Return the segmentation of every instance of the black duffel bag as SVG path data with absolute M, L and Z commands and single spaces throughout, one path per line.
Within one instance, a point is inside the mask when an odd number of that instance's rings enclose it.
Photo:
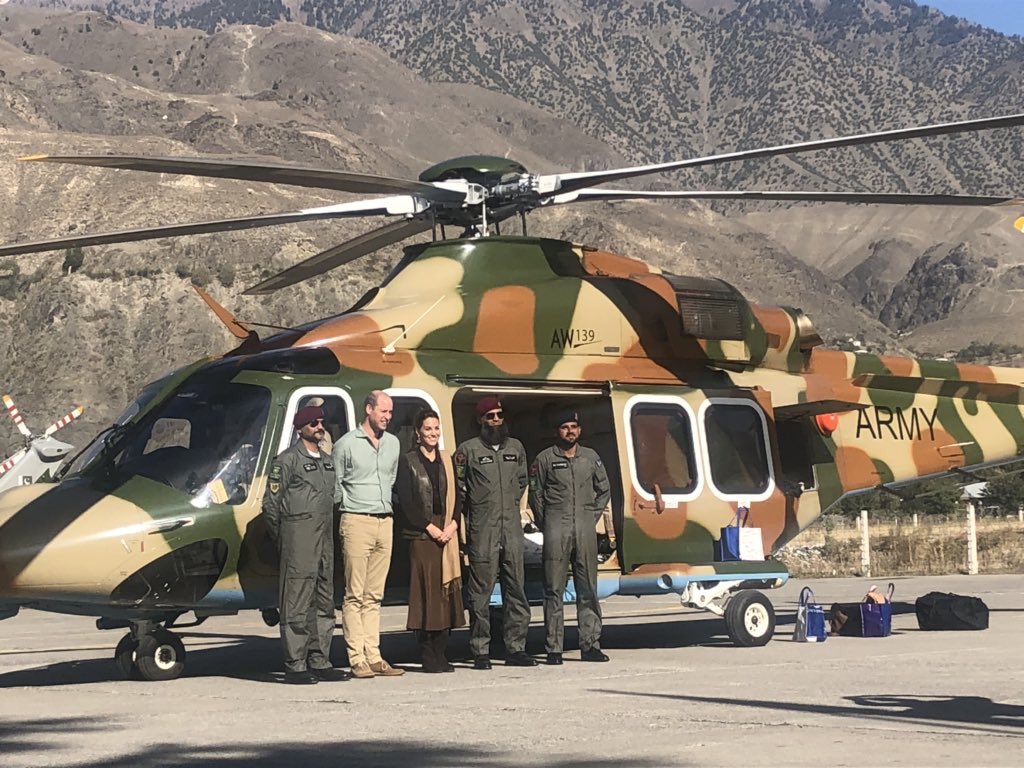
M 920 630 L 983 630 L 989 627 L 989 610 L 985 603 L 979 598 L 939 592 L 932 592 L 918 598 L 915 604 L 916 614 Z

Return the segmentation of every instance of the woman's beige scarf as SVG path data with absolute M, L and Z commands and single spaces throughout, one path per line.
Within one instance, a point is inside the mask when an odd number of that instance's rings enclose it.
M 461 589 L 461 562 L 459 546 L 460 535 L 461 531 L 457 531 L 453 537 L 444 545 L 442 556 L 442 583 L 445 594 L 451 594 L 452 590 Z M 438 449 L 437 454 L 447 478 L 447 494 L 444 500 L 445 508 L 445 514 L 442 528 L 447 528 L 453 519 L 455 506 L 455 480 L 450 462 L 442 461 L 442 452 Z

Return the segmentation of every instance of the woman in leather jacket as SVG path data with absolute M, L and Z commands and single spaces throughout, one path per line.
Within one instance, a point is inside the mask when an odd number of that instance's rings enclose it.
M 421 648 L 423 671 L 433 673 L 454 671 L 445 654 L 450 630 L 466 624 L 461 592 L 461 570 L 458 529 L 461 521 L 456 517 L 451 489 L 451 472 L 439 449 L 440 423 L 438 413 L 424 408 L 415 417 L 416 446 L 400 457 L 396 486 L 402 517 L 402 536 L 409 541 L 411 575 L 407 628 L 416 631 Z

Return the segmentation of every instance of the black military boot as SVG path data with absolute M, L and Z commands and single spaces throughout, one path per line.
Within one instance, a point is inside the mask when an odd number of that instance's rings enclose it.
M 562 653 L 554 652 L 550 652 L 552 653 L 547 653 L 546 662 L 549 665 L 563 665 L 563 657 Z
M 484 654 L 479 656 L 474 656 L 473 668 L 476 670 L 488 670 L 492 669 L 492 664 L 490 658 Z
M 286 670 L 284 677 L 284 682 L 289 684 L 300 685 L 312 685 L 318 683 L 318 677 L 311 672 L 307 670 L 292 672 Z
M 417 633 L 421 654 L 422 668 L 423 673 L 438 673 L 443 671 L 439 666 L 435 651 L 434 636 L 433 632 L 419 630 Z
M 449 632 L 446 630 L 440 630 L 430 634 L 433 635 L 432 641 L 434 657 L 439 671 L 444 672 L 454 672 L 455 668 L 448 660 L 446 656 L 446 650 Z
M 506 666 L 529 667 L 537 666 L 537 661 L 523 650 L 518 652 L 511 653 L 506 657 L 505 664 Z
M 589 649 L 581 650 L 581 660 L 585 662 L 607 662 L 611 659 L 598 647 L 594 647 Z

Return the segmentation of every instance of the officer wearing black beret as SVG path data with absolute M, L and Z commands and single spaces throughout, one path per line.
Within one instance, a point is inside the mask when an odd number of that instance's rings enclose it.
M 340 681 L 349 679 L 350 673 L 331 667 L 330 652 L 336 618 L 334 598 L 334 533 L 333 518 L 335 471 L 330 454 L 322 453 L 319 446 L 325 435 L 323 410 L 319 407 L 305 406 L 296 413 L 292 423 L 300 438 L 273 461 L 263 502 L 263 515 L 270 533 L 280 552 L 279 579 L 280 629 L 285 659 L 285 681 L 294 684 L 314 684 L 320 681 Z
M 598 551 L 595 524 L 610 499 L 609 480 L 601 459 L 595 451 L 579 444 L 581 429 L 579 415 L 575 409 L 562 409 L 554 415 L 553 424 L 557 433 L 556 443 L 539 454 L 531 467 L 529 501 L 536 521 L 543 531 L 544 606 L 547 664 L 561 665 L 564 640 L 564 612 L 563 601 L 570 563 L 575 587 L 581 656 L 583 661 L 609 661 L 600 647 L 602 625 L 597 590 Z

